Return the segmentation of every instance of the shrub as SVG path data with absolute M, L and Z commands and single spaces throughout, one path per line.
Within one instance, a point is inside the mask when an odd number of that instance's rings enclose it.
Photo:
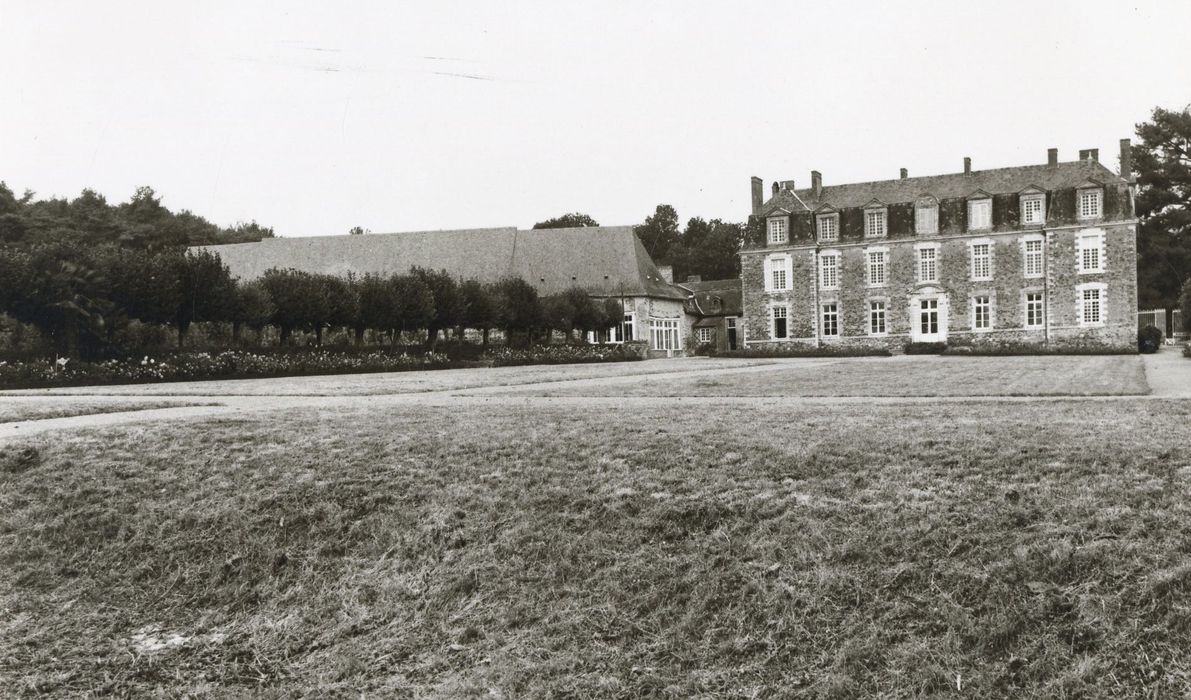
M 494 366 L 510 366 L 540 364 L 558 364 L 633 361 L 644 359 L 634 344 L 627 343 L 622 345 L 579 345 L 575 344 L 536 346 L 520 349 L 506 347 L 489 349 L 482 357 Z
M 1153 325 L 1149 325 L 1138 331 L 1138 351 L 1144 353 L 1156 353 L 1165 340 L 1164 332 Z
M 721 351 L 711 350 L 708 354 L 713 357 L 736 358 L 787 358 L 810 357 L 888 357 L 892 355 L 886 348 L 842 345 L 828 345 L 820 347 L 792 345 L 788 347 L 766 347 Z
M 943 354 L 947 349 L 947 344 L 943 342 L 911 342 L 906 345 L 904 350 L 905 354 L 911 355 Z
M 982 356 L 1024 356 L 1028 355 L 1045 356 L 1057 356 L 1061 355 L 1080 356 L 1097 356 L 1135 354 L 1135 350 L 1111 347 L 1088 345 L 1064 345 L 1052 347 L 1033 344 L 1005 343 L 1007 344 L 949 346 L 941 353 L 948 356 L 957 355 Z

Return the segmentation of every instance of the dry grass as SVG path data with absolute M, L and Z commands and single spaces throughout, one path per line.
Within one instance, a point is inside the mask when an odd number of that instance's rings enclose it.
M 1174 449 L 1191 415 L 1188 402 L 1095 402 L 692 409 L 445 409 L 289 413 L 91 434 L 9 448 L 0 458 L 0 682 L 7 694 L 346 695 L 445 697 L 901 697 L 962 691 L 968 697 L 1182 696 L 1191 691 L 1191 500 L 1191 464 Z
M 513 392 L 555 396 L 826 396 L 871 396 L 894 397 L 931 396 L 1042 396 L 1143 395 L 1149 393 L 1142 359 L 1137 356 L 1054 356 L 1008 357 L 910 356 L 895 358 L 853 358 L 837 360 L 778 361 L 767 370 L 707 377 L 649 379 L 612 385 L 539 388 Z

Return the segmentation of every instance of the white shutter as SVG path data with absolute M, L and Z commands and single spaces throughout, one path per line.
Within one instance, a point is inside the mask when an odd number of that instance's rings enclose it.
M 783 265 L 785 270 L 786 288 L 790 290 L 794 289 L 793 280 L 793 264 L 792 257 L 786 257 L 783 261 Z
M 764 288 L 767 292 L 772 291 L 772 260 L 766 258 L 764 261 L 763 271 L 764 281 Z

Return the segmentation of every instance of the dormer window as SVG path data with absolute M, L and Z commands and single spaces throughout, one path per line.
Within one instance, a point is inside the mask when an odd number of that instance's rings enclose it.
M 1021 195 L 1021 220 L 1023 225 L 1042 225 L 1045 220 L 1045 195 L 1041 193 L 1033 193 Z
M 838 240 L 839 234 L 839 217 L 837 213 L 832 213 L 828 214 L 822 214 L 817 217 L 817 234 L 818 240 L 822 242 Z
M 992 199 L 985 197 L 983 198 L 972 199 L 968 201 L 968 229 L 971 231 L 978 231 L 991 229 L 992 225 L 991 218 L 991 209 Z
M 884 208 L 871 208 L 865 210 L 865 236 L 870 238 L 879 237 L 885 237 L 887 233 L 887 210 Z
M 1083 219 L 1092 219 L 1099 218 L 1102 214 L 1102 191 L 1098 188 L 1087 188 L 1079 191 L 1078 196 L 1078 218 Z
M 915 209 L 915 230 L 918 235 L 932 235 L 938 233 L 938 202 L 933 197 L 927 196 L 921 198 L 916 202 Z
M 775 217 L 768 220 L 768 241 L 770 245 L 780 244 L 784 244 L 788 242 L 788 235 L 787 222 L 785 217 Z

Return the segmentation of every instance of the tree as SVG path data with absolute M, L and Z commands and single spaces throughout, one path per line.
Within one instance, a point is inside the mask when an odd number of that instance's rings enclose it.
M 745 236 L 744 224 L 728 223 L 715 218 L 709 222 L 697 217 L 690 219 L 678 243 L 671 247 L 670 262 L 674 265 L 675 280 L 683 280 L 692 275 L 698 275 L 705 279 L 728 279 L 740 277 L 740 263 L 738 253 Z
M 358 301 L 353 288 L 349 281 L 334 275 L 315 275 L 314 280 L 325 303 L 319 308 L 323 315 L 314 321 L 313 326 L 316 338 L 314 343 L 321 347 L 324 330 L 336 327 L 355 327 L 359 309 Z
M 177 265 L 178 277 L 179 301 L 173 321 L 177 331 L 178 347 L 182 347 L 191 324 L 195 321 L 224 321 L 230 319 L 235 302 L 235 284 L 228 268 L 217 255 L 208 251 L 193 252 L 180 257 Z
M 355 226 L 348 230 L 349 235 L 363 235 L 371 232 L 372 231 L 359 226 Z
M 659 263 L 669 263 L 668 255 L 671 247 L 678 242 L 680 236 L 679 231 L 677 211 L 671 206 L 666 204 L 661 204 L 656 207 L 655 214 L 647 217 L 644 223 L 634 228 L 636 234 L 653 260 Z
M 600 225 L 593 218 L 586 214 L 576 212 L 569 213 L 534 224 L 533 229 L 548 229 L 567 228 L 590 227 L 597 227 Z
M 267 290 L 260 280 L 255 280 L 249 283 L 236 284 L 234 302 L 230 317 L 233 327 L 233 341 L 240 343 L 242 326 L 248 326 L 259 333 L 269 322 L 276 310 Z
M 414 331 L 431 328 L 435 324 L 437 299 L 432 288 L 421 276 L 412 273 L 404 275 L 395 275 L 389 280 L 392 309 L 392 326 L 390 326 L 390 338 L 394 335 L 393 331 Z M 443 292 L 444 300 L 447 294 Z
M 1179 305 L 1181 313 L 1181 318 L 1183 326 L 1182 330 L 1186 332 L 1191 332 L 1191 276 L 1183 283 L 1179 301 Z M 1179 329 L 1175 328 L 1176 333 Z
M 433 299 L 433 312 L 426 326 L 428 350 L 434 352 L 437 345 L 439 331 L 457 326 L 462 318 L 462 299 L 457 282 L 444 270 L 436 271 L 415 267 L 410 271 L 430 289 Z
M 493 285 L 497 324 L 504 328 L 506 335 L 506 343 L 512 344 L 513 332 L 520 332 L 532 335 L 533 330 L 539 326 L 542 320 L 542 304 L 536 289 L 520 277 L 507 277 Z
M 1144 308 L 1173 308 L 1178 298 L 1180 286 L 1191 274 L 1191 106 L 1180 112 L 1156 108 L 1150 122 L 1137 124 L 1137 134 L 1142 142 L 1133 146 L 1131 155 L 1139 189 L 1136 206 L 1140 224 L 1138 240 L 1138 289 L 1140 305 Z
M 397 325 L 392 296 L 392 285 L 390 280 L 374 274 L 367 274 L 360 278 L 353 278 L 352 283 L 358 306 L 358 311 L 353 328 L 357 345 L 363 344 L 365 330 L 383 331 L 391 329 Z
M 289 344 L 293 329 L 313 329 L 315 325 L 327 317 L 328 304 L 324 294 L 324 287 L 316 280 L 314 275 L 292 269 L 272 269 L 265 272 L 261 279 L 261 283 L 267 291 L 274 305 L 274 312 L 269 322 L 278 327 L 282 346 Z
M 76 358 L 96 349 L 102 344 L 106 318 L 114 309 L 107 297 L 104 280 L 91 251 L 66 244 L 41 244 L 26 250 L 0 247 L 0 302 L 4 302 L 4 310 L 19 321 L 33 325 L 49 340 L 59 355 Z
M 463 304 L 462 325 L 466 327 L 481 331 L 483 336 L 483 345 L 487 346 L 490 329 L 494 326 L 497 320 L 497 310 L 494 295 L 494 290 L 482 284 L 476 280 L 466 280 L 459 286 Z

